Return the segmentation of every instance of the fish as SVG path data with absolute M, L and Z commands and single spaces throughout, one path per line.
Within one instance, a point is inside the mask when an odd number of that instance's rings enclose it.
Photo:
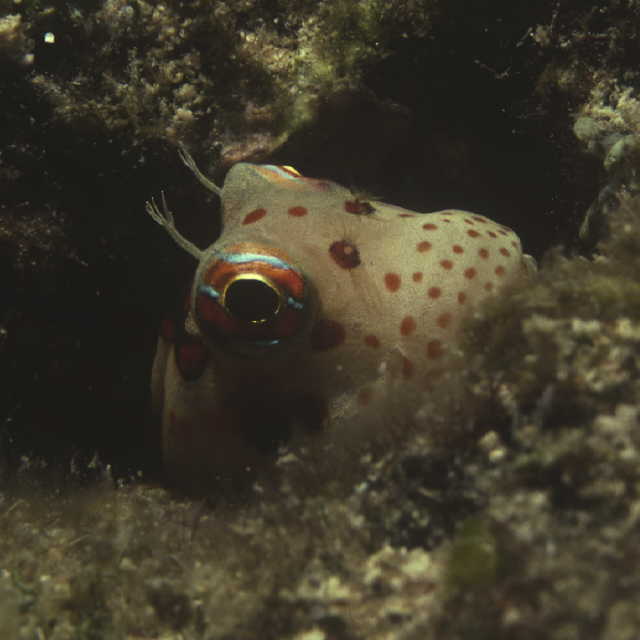
M 424 213 L 362 197 L 331 180 L 306 177 L 290 166 L 237 163 L 228 172 L 221 188 L 205 176 L 183 147 L 181 159 L 203 185 L 221 199 L 222 231 L 217 241 L 202 249 L 180 234 L 166 202 L 147 201 L 146 211 L 197 264 L 188 295 L 172 318 L 162 323 L 151 374 L 152 407 L 159 419 L 162 456 L 167 479 L 176 485 L 205 488 L 222 480 L 241 483 L 273 460 L 294 435 L 313 439 L 314 434 L 346 431 L 365 414 L 378 424 L 388 401 L 397 403 L 433 389 L 433 381 L 447 366 L 448 356 L 459 348 L 463 324 L 484 300 L 529 277 L 535 268 L 533 258 L 523 253 L 520 239 L 512 229 L 479 214 L 453 209 Z

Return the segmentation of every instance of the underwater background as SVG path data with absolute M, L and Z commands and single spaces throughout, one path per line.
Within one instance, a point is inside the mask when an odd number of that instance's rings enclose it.
M 483 638 L 632 640 L 640 631 L 640 251 L 639 146 L 640 124 L 640 1 L 399 0 L 65 1 L 1 0 L 0 22 L 0 638 L 164 638 L 325 640 Z M 249 490 L 193 499 L 164 486 L 149 399 L 150 368 L 162 315 L 177 299 L 194 266 L 145 213 L 145 201 L 164 190 L 183 233 L 205 247 L 219 234 L 218 201 L 196 184 L 177 154 L 183 143 L 217 184 L 238 161 L 293 165 L 305 175 L 328 178 L 379 199 L 422 212 L 454 207 L 482 213 L 515 229 L 540 268 L 531 283 L 483 306 L 466 331 L 464 366 L 451 371 L 437 393 L 427 394 L 411 425 L 388 420 L 388 432 L 366 439 L 367 424 L 310 446 L 303 458 L 286 452 Z

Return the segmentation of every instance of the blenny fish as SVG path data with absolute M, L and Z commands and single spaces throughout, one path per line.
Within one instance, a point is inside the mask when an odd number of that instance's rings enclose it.
M 201 173 L 192 158 L 183 150 L 180 157 L 202 183 L 221 198 L 223 230 L 218 240 L 203 250 L 179 234 L 163 197 L 162 208 L 149 201 L 146 210 L 198 264 L 188 298 L 178 315 L 162 325 L 152 370 L 152 404 L 161 421 L 162 451 L 166 473 L 176 483 L 203 487 L 221 478 L 242 478 L 272 458 L 293 433 L 315 433 L 333 429 L 349 429 L 350 422 L 366 413 L 382 416 L 390 388 L 396 397 L 430 388 L 434 373 L 446 367 L 447 354 L 458 347 L 461 323 L 482 301 L 530 272 L 533 259 L 523 254 L 520 241 L 513 230 L 482 215 L 451 209 L 426 214 L 363 198 L 330 180 L 305 177 L 291 167 L 240 163 L 231 167 L 221 188 Z

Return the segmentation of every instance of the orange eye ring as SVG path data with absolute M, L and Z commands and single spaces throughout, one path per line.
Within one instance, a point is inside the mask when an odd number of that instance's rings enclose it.
M 210 340 L 229 349 L 246 352 L 252 349 L 274 348 L 297 335 L 309 324 L 311 316 L 311 302 L 305 276 L 283 256 L 275 254 L 272 249 L 254 245 L 249 247 L 236 245 L 225 251 L 216 251 L 201 268 L 196 280 L 193 303 L 195 320 L 202 333 Z

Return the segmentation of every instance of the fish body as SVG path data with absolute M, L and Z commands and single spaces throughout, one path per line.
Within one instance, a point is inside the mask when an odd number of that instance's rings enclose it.
M 177 233 L 170 213 L 148 205 L 149 213 L 199 261 L 192 287 L 182 311 L 161 331 L 152 372 L 152 401 L 162 421 L 162 450 L 167 473 L 177 482 L 204 486 L 220 477 L 240 477 L 261 465 L 293 434 L 348 428 L 351 420 L 368 412 L 380 417 L 389 388 L 397 398 L 429 388 L 434 374 L 446 367 L 447 354 L 458 347 L 461 323 L 483 300 L 529 273 L 531 258 L 523 255 L 519 237 L 509 228 L 480 215 L 458 210 L 419 213 L 381 202 L 360 200 L 348 189 L 330 181 L 304 177 L 290 167 L 241 163 L 231 167 L 221 190 L 201 175 L 187 154 L 183 160 L 221 198 L 223 231 L 216 243 L 201 251 Z

